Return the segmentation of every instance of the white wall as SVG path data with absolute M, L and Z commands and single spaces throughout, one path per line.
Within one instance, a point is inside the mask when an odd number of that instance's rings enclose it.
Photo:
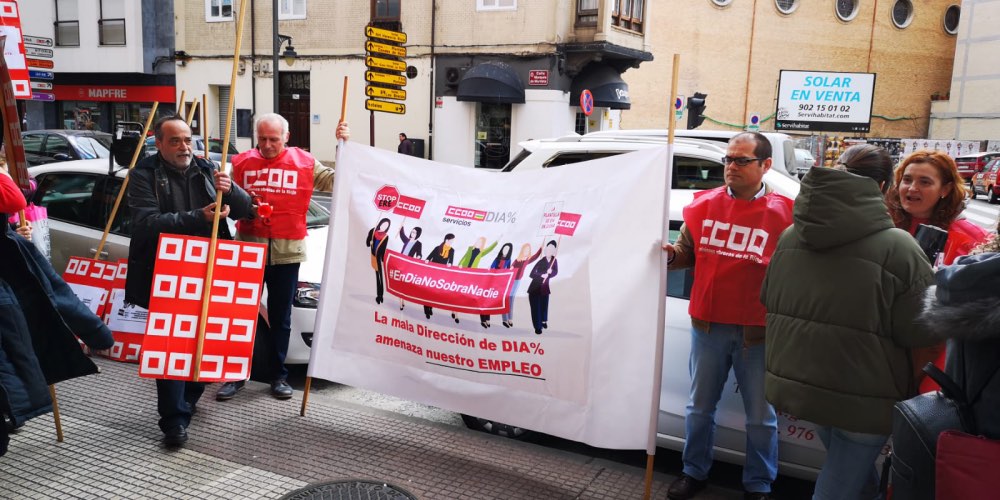
M 525 104 L 521 105 L 515 104 L 512 109 L 511 144 L 511 159 L 523 149 L 517 144 L 523 141 L 531 139 L 540 139 L 564 136 L 574 133 L 576 108 L 569 106 L 569 93 L 558 90 L 537 90 L 527 89 L 525 93 Z
M 453 96 L 441 97 L 442 102 L 441 106 L 434 109 L 434 160 L 457 165 L 473 167 L 475 158 L 474 142 L 475 125 L 474 121 L 475 103 L 469 102 L 460 102 Z
M 141 16 L 141 6 L 138 0 L 125 0 L 126 46 L 99 46 L 98 20 L 100 16 L 98 0 L 79 0 L 78 4 L 80 41 L 80 47 L 54 47 L 54 71 L 80 73 L 109 72 L 144 73 Z M 23 34 L 54 39 L 55 5 L 54 0 L 33 0 L 19 2 Z

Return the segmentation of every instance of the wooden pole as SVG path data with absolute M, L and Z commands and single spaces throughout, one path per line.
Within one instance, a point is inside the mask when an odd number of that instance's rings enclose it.
M 118 194 L 108 219 L 100 242 L 96 250 L 94 257 L 95 260 L 100 260 L 100 256 L 106 243 L 110 230 L 119 208 L 128 184 L 129 176 L 126 175 Z M 150 128 L 158 106 L 158 102 L 154 102 L 135 150 L 132 158 L 128 167 L 129 171 L 134 167 L 138 160 L 139 154 L 143 150 L 146 136 Z
M 660 396 L 661 391 L 665 317 L 665 305 L 661 299 L 657 312 L 657 328 L 654 355 L 654 372 L 649 423 L 649 434 L 647 444 L 647 460 L 643 499 L 650 500 L 653 478 L 653 471 L 656 446 L 656 430 L 658 421 Z M 676 123 L 676 113 L 672 108 L 677 97 L 678 87 L 680 54 L 673 54 L 672 73 L 670 92 L 670 101 L 668 123 L 668 162 L 666 169 L 664 191 L 664 205 L 662 209 L 665 222 L 669 217 L 669 196 L 672 173 L 674 134 Z M 659 297 L 665 296 L 667 284 L 667 252 L 660 252 Z M 661 235 L 661 241 L 665 243 L 669 238 L 669 225 L 664 222 Z
M 199 127 L 199 130 L 204 140 L 207 144 L 209 137 L 207 126 L 207 99 L 206 94 L 202 93 L 201 118 L 201 123 Z
M 217 190 L 215 201 L 215 206 L 209 250 L 207 270 L 203 288 L 202 304 L 196 342 L 193 379 L 196 383 L 200 378 L 200 368 L 203 352 L 208 309 L 210 301 L 215 258 L 217 244 L 223 193 Z M 222 140 L 221 162 L 220 171 L 225 172 L 228 149 L 235 99 L 234 100 L 239 63 L 239 56 L 242 43 L 243 27 L 246 10 L 246 0 L 240 0 L 240 6 L 230 85 L 230 96 L 227 106 L 225 130 Z
M 349 80 L 347 76 L 344 76 L 342 98 L 342 105 L 340 117 L 338 124 L 338 128 L 340 124 L 346 120 L 346 110 L 348 90 L 348 84 Z M 305 380 L 303 399 L 300 411 L 300 416 L 305 416 L 311 384 L 312 377 L 307 376 Z M 342 141 L 338 141 L 338 150 L 340 145 L 342 145 Z
M 175 107 L 175 114 L 182 116 L 183 114 L 183 110 L 185 103 L 186 90 L 182 90 L 181 94 Z
M 52 400 L 54 421 L 55 422 L 57 437 L 57 442 L 63 442 L 64 436 L 61 424 L 61 421 L 55 387 L 54 385 L 48 385 L 49 391 Z

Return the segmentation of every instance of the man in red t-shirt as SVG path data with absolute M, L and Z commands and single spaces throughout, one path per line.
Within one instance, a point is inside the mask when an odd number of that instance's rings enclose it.
M 792 221 L 792 200 L 773 192 L 762 180 L 772 163 L 771 143 L 763 134 L 747 132 L 735 136 L 730 140 L 725 158 L 725 186 L 697 193 L 693 202 L 684 209 L 684 222 L 677 243 L 664 245 L 670 269 L 694 267 L 694 275 L 689 310 L 692 320 L 690 367 L 692 385 L 685 418 L 686 432 L 682 475 L 669 486 L 668 498 L 681 500 L 691 498 L 707 486 L 707 477 L 712 464 L 716 410 L 731 368 L 735 374 L 746 411 L 747 450 L 743 478 L 746 499 L 768 498 L 777 472 L 777 420 L 775 412 L 764 397 L 764 339 L 765 309 L 758 299 L 766 268 L 781 233 Z

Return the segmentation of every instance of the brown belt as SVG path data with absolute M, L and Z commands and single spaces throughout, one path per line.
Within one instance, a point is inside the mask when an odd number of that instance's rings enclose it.
M 744 348 L 764 343 L 765 339 L 765 326 L 749 325 L 743 325 Z M 710 332 L 711 322 L 693 318 L 691 320 L 693 326 L 706 332 Z

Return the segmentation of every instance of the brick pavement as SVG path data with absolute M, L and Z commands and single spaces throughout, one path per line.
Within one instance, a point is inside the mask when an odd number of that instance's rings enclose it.
M 385 481 L 405 489 L 421 499 L 548 499 L 642 498 L 643 469 L 339 401 L 313 392 L 305 418 L 298 415 L 302 394 L 299 390 L 291 401 L 279 401 L 269 396 L 267 385 L 252 382 L 232 401 L 221 403 L 214 400 L 216 385 L 208 387 L 189 430 L 190 438 L 183 450 L 171 451 L 162 448 L 156 413 L 154 382 L 138 378 L 135 366 L 97 359 L 103 373 L 57 385 L 65 437 L 64 443 L 57 443 L 51 415 L 34 419 L 12 437 L 10 452 L 0 459 L 0 498 L 167 498 L 232 499 L 275 498 L 311 483 L 341 479 L 363 479 Z M 653 486 L 654 498 L 663 499 L 671 477 L 657 472 Z M 737 492 L 710 489 L 703 500 L 741 498 Z

